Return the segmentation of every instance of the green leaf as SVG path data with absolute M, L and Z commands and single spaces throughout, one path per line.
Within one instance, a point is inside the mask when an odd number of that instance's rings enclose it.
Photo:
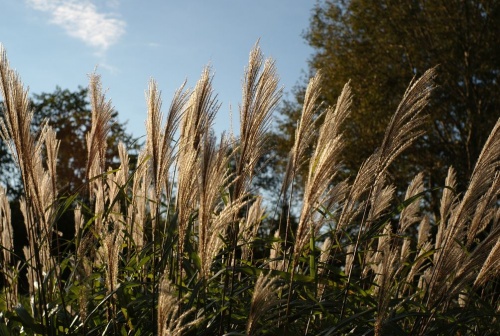
M 10 336 L 11 334 L 8 328 L 7 327 L 4 323 L 0 323 L 0 336 Z
M 18 305 L 15 309 L 16 314 L 24 329 L 27 330 L 33 331 L 35 333 L 44 334 L 45 332 L 43 325 L 37 323 L 24 307 L 20 305 Z

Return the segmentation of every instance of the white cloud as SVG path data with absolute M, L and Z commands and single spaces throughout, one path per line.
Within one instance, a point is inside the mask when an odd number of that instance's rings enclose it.
M 157 48 L 161 46 L 162 45 L 156 42 L 150 42 L 146 44 L 148 45 L 146 46 L 153 48 Z
M 120 69 L 116 67 L 111 64 L 107 63 L 106 59 L 104 58 L 102 59 L 101 59 L 98 65 L 97 64 L 95 70 L 96 72 L 101 68 L 107 71 L 111 74 L 113 75 L 117 75 L 121 73 Z
M 120 0 L 107 0 L 106 3 L 107 6 L 113 8 L 118 8 L 120 4 Z
M 29 6 L 37 10 L 49 13 L 51 16 L 50 22 L 63 28 L 68 35 L 80 39 L 88 45 L 98 49 L 103 52 L 119 40 L 119 39 L 125 32 L 125 22 L 122 20 L 113 16 L 112 14 L 99 12 L 96 6 L 89 0 L 26 0 Z

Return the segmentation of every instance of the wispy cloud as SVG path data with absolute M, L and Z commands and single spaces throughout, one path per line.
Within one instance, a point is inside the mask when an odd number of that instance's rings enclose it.
M 68 35 L 80 39 L 88 45 L 98 49 L 100 51 L 104 51 L 119 40 L 119 39 L 125 32 L 125 22 L 112 14 L 100 12 L 94 3 L 89 0 L 26 0 L 27 4 L 34 9 L 49 13 L 51 16 L 50 22 L 63 28 Z
M 156 42 L 150 42 L 146 44 L 148 45 L 146 46 L 153 48 L 157 48 L 161 46 L 162 45 Z
M 116 67 L 111 64 L 107 63 L 108 62 L 104 59 L 102 59 L 96 67 L 95 71 L 96 71 L 102 68 L 103 69 L 107 71 L 109 73 L 113 75 L 118 75 L 121 73 L 120 69 Z
M 119 7 L 120 3 L 121 0 L 106 0 L 105 2 L 106 6 L 113 8 L 115 8 Z

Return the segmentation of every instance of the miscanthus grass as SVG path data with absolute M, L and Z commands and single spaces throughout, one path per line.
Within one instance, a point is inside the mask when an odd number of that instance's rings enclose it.
M 252 187 L 258 161 L 263 158 L 267 133 L 281 94 L 275 62 L 264 58 L 258 44 L 252 49 L 243 79 L 240 135 L 215 136 L 212 125 L 221 105 L 212 84 L 213 74 L 208 66 L 192 90 L 181 84 L 168 109 L 163 109 L 161 92 L 153 79 L 148 86 L 145 106 L 147 131 L 144 147 L 132 164 L 124 144 L 119 144 L 119 164 L 113 167 L 105 166 L 106 141 L 111 125 L 112 104 L 103 91 L 99 75 L 91 74 L 89 88 L 93 124 L 86 137 L 88 156 L 85 176 L 77 195 L 63 195 L 58 188 L 57 166 L 59 139 L 48 123 L 35 135 L 31 129 L 32 114 L 27 91 L 18 74 L 10 68 L 4 49 L 0 49 L 0 87 L 3 101 L 0 133 L 17 165 L 25 188 L 20 203 L 23 222 L 13 222 L 7 193 L 0 187 L 0 335 L 38 335 L 340 335 L 344 334 L 387 335 L 495 334 L 500 328 L 500 211 L 497 203 L 500 189 L 500 121 L 496 124 L 479 157 L 465 193 L 457 194 L 456 172 L 450 167 L 442 188 L 439 214 L 432 214 L 423 206 L 429 201 L 425 173 L 418 173 L 408 184 L 407 192 L 400 193 L 389 182 L 389 168 L 395 159 L 425 132 L 426 117 L 424 110 L 433 92 L 436 69 L 431 69 L 410 83 L 389 123 L 382 143 L 352 177 L 340 182 L 338 172 L 342 169 L 343 123 L 350 117 L 353 92 L 347 82 L 334 107 L 321 105 L 321 71 L 309 81 L 279 199 L 296 212 L 296 224 L 291 213 L 284 213 L 279 225 L 273 227 L 267 205 L 277 203 L 266 199 Z M 29 240 L 21 256 L 13 241 L 23 224 Z M 74 237 L 62 237 L 63 226 L 74 225 Z M 74 222 L 62 223 L 62 214 L 70 212 Z M 302 180 L 296 177 L 306 166 L 307 173 Z

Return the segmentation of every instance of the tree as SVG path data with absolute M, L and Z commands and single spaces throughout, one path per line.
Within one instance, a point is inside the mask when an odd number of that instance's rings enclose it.
M 17 193 L 20 189 L 19 180 L 17 179 L 15 163 L 14 163 L 10 154 L 8 148 L 1 137 L 0 139 L 0 167 L 2 167 L 2 173 L 0 176 L 0 183 L 5 189 L 8 195 L 12 198 L 16 198 L 18 195 Z M 1 112 L 1 104 L 0 106 L 0 114 Z
M 416 0 L 411 1 L 395 0 L 370 1 L 364 0 L 337 1 L 328 0 L 317 3 L 312 12 L 309 28 L 304 37 L 315 50 L 309 63 L 311 73 L 321 69 L 324 75 L 322 99 L 329 105 L 334 104 L 344 84 L 351 79 L 354 94 L 364 94 L 354 99 L 352 116 L 346 127 L 347 146 L 343 158 L 347 173 L 356 172 L 361 163 L 381 142 L 384 130 L 400 99 L 412 77 L 418 76 L 431 67 L 438 66 L 438 87 L 427 110 L 431 117 L 426 135 L 411 149 L 405 152 L 392 168 L 391 172 L 395 183 L 407 182 L 419 171 L 424 171 L 428 177 L 430 187 L 443 185 L 447 167 L 451 165 L 458 171 L 458 189 L 463 190 L 486 139 L 500 114 L 500 44 L 500 2 L 495 0 L 438 0 L 434 1 Z M 299 86 L 296 91 L 296 102 L 288 102 L 281 111 L 283 117 L 278 123 L 274 136 L 281 142 L 276 152 L 277 157 L 284 158 L 293 141 L 293 130 L 299 115 L 300 101 L 304 88 Z
M 32 128 L 35 132 L 39 131 L 42 125 L 46 122 L 57 132 L 57 137 L 60 141 L 57 170 L 59 187 L 62 193 L 74 193 L 84 179 L 87 156 L 87 148 L 85 136 L 91 125 L 91 112 L 90 103 L 87 98 L 88 88 L 79 87 L 75 92 L 57 87 L 53 93 L 34 94 L 31 102 L 34 115 Z M 118 155 L 117 145 L 121 140 L 130 151 L 138 150 L 139 146 L 135 139 L 125 131 L 125 123 L 117 122 L 118 112 L 114 111 L 112 117 L 114 121 L 108 139 L 107 159 L 109 167 L 115 165 Z M 10 176 L 3 175 L 1 182 L 5 185 L 10 185 L 10 193 L 14 198 L 21 195 L 21 191 L 12 161 L 6 150 L 6 145 L 2 142 L 0 146 L 0 163 L 4 172 L 7 168 Z
M 33 94 L 32 106 L 34 113 L 33 126 L 36 131 L 46 122 L 57 131 L 57 138 L 61 141 L 60 146 L 57 170 L 59 186 L 62 191 L 72 193 L 84 181 L 87 156 L 87 147 L 85 135 L 90 129 L 91 123 L 91 113 L 90 104 L 87 98 L 88 89 L 80 87 L 75 92 L 57 87 L 53 93 Z M 122 141 L 129 150 L 138 150 L 138 145 L 136 141 L 125 129 L 125 123 L 117 122 L 118 112 L 114 111 L 112 117 L 114 121 L 108 139 L 107 156 L 108 166 L 116 165 L 118 154 L 117 144 Z

